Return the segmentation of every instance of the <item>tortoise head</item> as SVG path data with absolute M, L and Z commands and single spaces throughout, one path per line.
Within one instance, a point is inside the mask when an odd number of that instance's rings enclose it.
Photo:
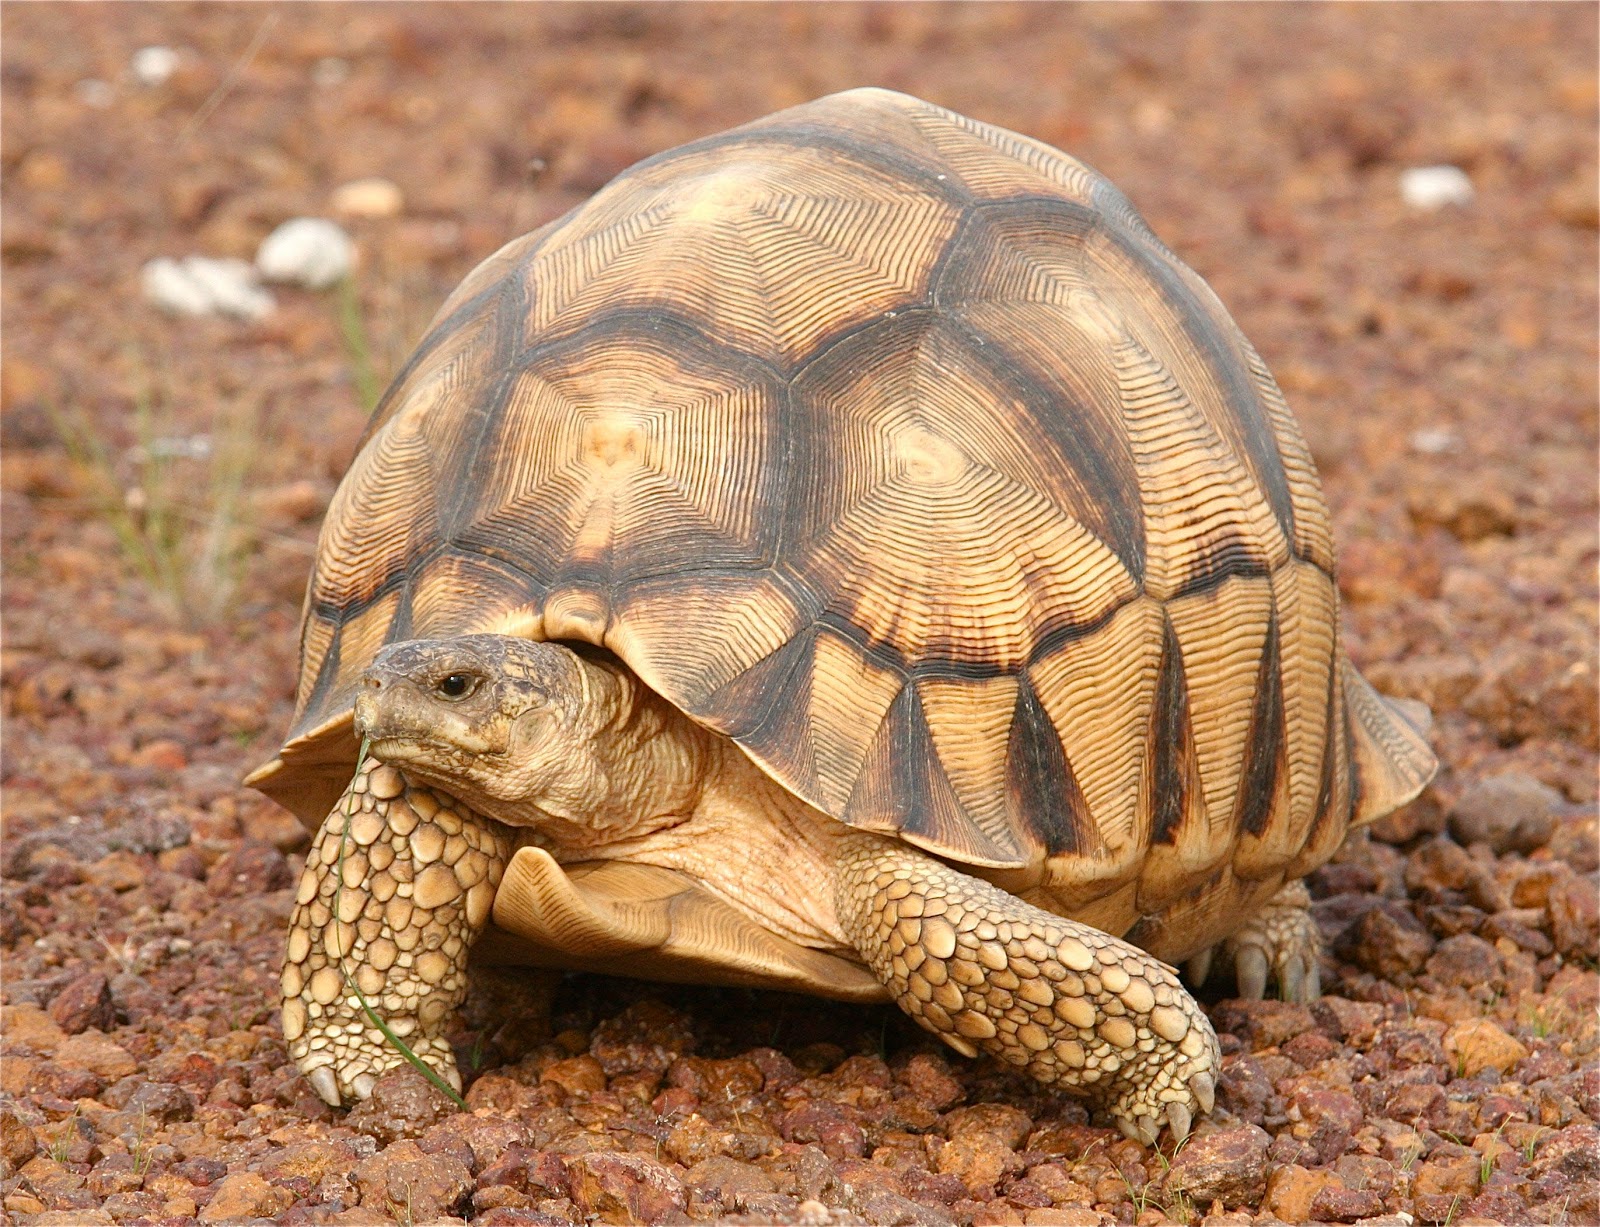
M 444 639 L 406 641 L 386 646 L 363 674 L 354 709 L 355 733 L 371 739 L 373 755 L 445 790 L 490 814 L 503 813 L 508 803 L 552 804 L 559 814 L 564 799 L 593 787 L 587 745 L 606 720 L 606 695 L 593 668 L 566 647 L 509 636 L 480 634 Z

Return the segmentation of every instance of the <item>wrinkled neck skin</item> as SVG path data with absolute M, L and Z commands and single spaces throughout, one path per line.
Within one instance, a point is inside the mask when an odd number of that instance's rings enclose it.
M 387 711 L 371 717 L 379 727 L 388 719 L 393 763 L 511 829 L 521 845 L 541 847 L 560 863 L 611 860 L 655 865 L 689 875 L 762 926 L 806 945 L 849 951 L 828 890 L 778 890 L 778 883 L 832 881 L 839 837 L 851 833 L 769 779 L 737 746 L 685 717 L 620 665 L 557 648 L 491 641 L 400 649 L 384 675 Z M 480 697 L 445 707 L 433 692 L 445 671 L 472 669 L 498 657 Z
M 582 690 L 567 709 L 570 724 L 561 729 L 558 770 L 542 771 L 520 791 L 501 781 L 499 797 L 463 795 L 462 799 L 509 825 L 523 829 L 524 838 L 562 859 L 580 859 L 595 848 L 649 835 L 687 821 L 699 803 L 704 782 L 713 771 L 720 749 L 709 734 L 688 722 L 630 675 L 604 664 L 582 660 L 579 671 Z M 548 757 L 549 747 L 537 743 L 551 735 L 550 724 L 537 712 L 527 712 L 514 721 L 507 761 L 512 764 Z M 477 792 L 456 782 L 457 793 Z M 519 791 L 522 799 L 504 799 L 506 793 Z M 507 773 L 513 782 L 520 773 L 514 769 Z

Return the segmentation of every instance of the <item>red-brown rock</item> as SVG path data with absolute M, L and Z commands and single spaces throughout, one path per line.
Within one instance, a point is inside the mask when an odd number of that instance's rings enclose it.
M 199 1215 L 201 1223 L 222 1223 L 234 1220 L 273 1218 L 289 1207 L 294 1201 L 294 1194 L 287 1189 L 274 1186 L 253 1172 L 244 1171 L 232 1174 L 221 1181 Z
M 605 1223 L 656 1223 L 685 1208 L 686 1198 L 682 1181 L 666 1166 L 642 1155 L 598 1152 L 571 1157 L 566 1164 L 573 1204 L 583 1213 Z
M 387 1145 L 401 1138 L 418 1137 L 430 1126 L 457 1111 L 454 1103 L 419 1071 L 408 1063 L 394 1068 L 378 1078 L 369 1098 L 356 1104 L 345 1119 L 349 1127 L 377 1139 L 380 1145 Z
M 270 843 L 259 840 L 246 840 L 220 858 L 207 876 L 207 886 L 211 893 L 220 897 L 257 896 L 293 885 L 294 880 L 284 855 Z
M 1479 842 L 1486 843 L 1498 854 L 1509 851 L 1530 852 L 1548 842 L 1555 826 L 1557 811 L 1565 804 L 1559 792 L 1533 777 L 1521 772 L 1508 772 L 1487 777 L 1470 786 L 1450 809 L 1448 821 L 1452 836 L 1463 845 Z
M 353 1180 L 362 1204 L 417 1223 L 434 1221 L 457 1212 L 473 1185 L 471 1174 L 463 1163 L 449 1155 L 428 1155 L 413 1140 L 406 1139 L 397 1142 L 360 1163 L 354 1170 Z
M 1221 1200 L 1226 1206 L 1254 1206 L 1261 1200 L 1266 1188 L 1267 1151 L 1272 1139 L 1265 1131 L 1253 1124 L 1241 1124 L 1200 1132 L 1178 1151 L 1167 1178 L 1169 1188 L 1181 1190 L 1197 1205 Z
M 108 982 L 104 974 L 98 971 L 89 971 L 72 979 L 51 1001 L 48 1009 L 51 1017 L 67 1035 L 76 1035 L 92 1027 L 102 1031 L 109 1031 L 115 1023 L 115 1012 Z

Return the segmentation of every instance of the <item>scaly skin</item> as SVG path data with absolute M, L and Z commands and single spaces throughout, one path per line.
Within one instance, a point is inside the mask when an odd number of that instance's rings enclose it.
M 1220 1062 L 1218 1043 L 1205 1014 L 1168 967 L 1141 949 L 1082 924 L 1046 912 L 895 841 L 864 835 L 842 841 L 835 895 L 841 921 L 865 960 L 911 1017 L 968 1057 L 982 1049 L 1048 1083 L 1087 1096 L 1102 1105 L 1128 1137 L 1152 1145 L 1163 1123 L 1181 1141 L 1198 1113 L 1211 1111 Z
M 1310 913 L 1310 896 L 1302 880 L 1286 883 L 1277 894 L 1230 938 L 1199 953 L 1185 962 L 1185 976 L 1196 988 L 1206 983 L 1219 950 L 1224 965 L 1231 965 L 1239 998 L 1262 1000 L 1270 978 L 1277 985 L 1280 996 L 1286 1001 L 1308 1003 L 1320 997 L 1321 936 Z
M 1320 934 L 1309 911 L 1311 899 L 1302 880 L 1287 883 L 1268 904 L 1224 943 L 1224 951 L 1233 961 L 1239 996 L 1249 999 L 1263 998 L 1270 974 L 1285 1001 L 1312 1002 L 1320 995 Z
M 917 1021 L 969 1056 L 983 1049 L 1049 1083 L 1092 1098 L 1132 1137 L 1150 1145 L 1165 1124 L 1179 1140 L 1212 1104 L 1221 1059 L 1209 1021 L 1169 968 L 1138 947 L 1036 907 L 896 840 L 856 831 L 823 817 L 804 860 L 793 828 L 775 817 L 786 805 L 759 781 L 726 778 L 729 761 L 705 748 L 706 736 L 607 664 L 581 660 L 563 647 L 492 636 L 392 644 L 367 671 L 356 705 L 356 727 L 390 763 L 365 770 L 350 786 L 357 809 L 346 836 L 345 802 L 330 815 L 313 847 L 292 922 L 284 978 L 284 1029 L 296 1061 L 330 1104 L 367 1098 L 379 1074 L 403 1061 L 365 1016 L 346 975 L 387 1023 L 450 1082 L 460 1085 L 443 1032 L 465 993 L 467 952 L 489 917 L 495 889 L 520 838 L 535 837 L 587 857 L 615 853 L 672 860 L 695 835 L 772 841 L 769 860 L 783 870 L 771 881 L 728 880 L 722 857 L 692 861 L 698 874 L 732 899 L 780 892 L 815 892 L 817 908 L 790 908 L 794 939 L 859 955 Z
M 465 995 L 467 953 L 489 918 L 494 894 L 515 845 L 508 829 L 438 792 L 411 784 L 397 769 L 369 761 L 325 821 L 310 849 L 290 923 L 282 987 L 282 1025 L 291 1053 L 321 1098 L 334 1106 L 368 1097 L 378 1076 L 406 1060 L 365 1016 L 352 983 L 392 1030 L 459 1092 L 461 1081 L 444 1032 Z

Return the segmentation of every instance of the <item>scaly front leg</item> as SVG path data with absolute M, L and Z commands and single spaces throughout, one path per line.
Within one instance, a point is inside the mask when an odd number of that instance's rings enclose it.
M 413 784 L 396 768 L 368 761 L 324 823 L 309 852 L 290 923 L 282 982 L 282 1027 L 292 1055 L 321 1098 L 334 1106 L 369 1097 L 378 1075 L 406 1061 L 362 1009 L 361 998 L 422 1059 L 459 1091 L 461 1081 L 444 1032 L 465 995 L 468 952 L 489 918 L 494 895 L 515 845 L 509 830 L 441 792 Z
M 972 1057 L 980 1048 L 1048 1083 L 1087 1096 L 1105 1108 L 1125 1134 L 1151 1145 L 1164 1123 L 1180 1141 L 1189 1131 L 1195 1114 L 1212 1109 L 1221 1056 L 1211 1024 L 1172 970 L 1143 950 L 1091 927 L 1046 912 L 898 842 L 864 834 L 843 839 L 834 899 L 845 933 L 904 1010 L 951 1046 Z

